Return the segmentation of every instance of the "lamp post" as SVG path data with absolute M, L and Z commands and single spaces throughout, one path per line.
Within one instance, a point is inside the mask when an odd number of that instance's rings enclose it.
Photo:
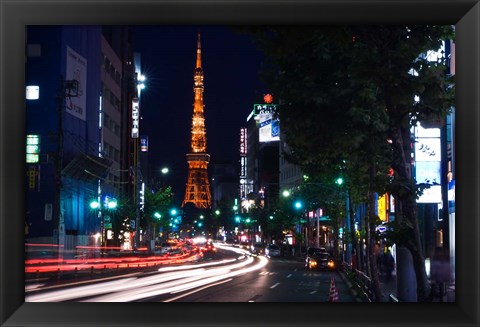
M 98 217 L 100 220 L 100 244 L 102 247 L 106 245 L 106 234 L 105 236 L 106 229 L 105 224 L 111 224 L 111 220 L 110 216 L 103 216 L 103 209 L 111 210 L 115 210 L 117 206 L 117 200 L 113 198 L 106 197 L 103 203 L 101 202 L 101 198 L 100 194 L 98 200 L 90 201 L 90 208 L 98 210 Z
M 303 230 L 302 226 L 301 217 L 302 216 L 298 215 L 298 227 L 297 234 L 303 236 Z M 299 200 L 296 200 L 294 203 L 294 208 L 298 211 L 302 210 L 301 212 L 303 212 L 303 203 Z M 298 251 L 297 255 L 300 255 L 301 253 L 301 243 L 299 240 L 298 245 Z

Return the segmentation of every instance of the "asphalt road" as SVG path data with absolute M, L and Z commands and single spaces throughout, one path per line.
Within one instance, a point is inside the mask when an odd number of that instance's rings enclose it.
M 259 270 L 246 273 L 217 285 L 209 287 L 197 292 L 180 295 L 175 298 L 176 301 L 193 302 L 325 302 L 329 300 L 330 285 L 332 275 L 335 279 L 336 286 L 342 288 L 342 301 L 346 301 L 351 302 L 353 299 L 347 289 L 337 272 L 307 271 L 303 263 L 293 260 L 287 260 L 280 258 L 271 258 L 266 266 Z
M 80 301 L 91 302 L 325 302 L 329 301 L 332 276 L 338 291 L 338 302 L 351 302 L 355 301 L 339 273 L 335 271 L 308 271 L 302 262 L 291 259 L 246 255 L 245 251 L 235 248 L 219 246 L 217 253 L 213 258 L 205 258 L 192 263 L 162 267 L 158 269 L 137 270 L 117 276 L 99 277 L 91 280 L 73 281 L 59 285 L 44 283 L 30 288 L 26 293 L 26 302 Z

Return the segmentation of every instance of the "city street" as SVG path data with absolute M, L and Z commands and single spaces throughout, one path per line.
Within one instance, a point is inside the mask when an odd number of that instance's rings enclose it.
M 127 274 L 123 269 L 121 274 L 96 275 L 88 280 L 65 279 L 60 283 L 54 279 L 41 282 L 31 279 L 26 288 L 26 302 L 84 301 L 89 302 L 129 302 L 133 301 L 166 302 L 178 301 L 184 302 L 329 302 L 331 282 L 333 276 L 338 292 L 338 302 L 350 302 L 354 301 L 347 286 L 336 271 L 307 271 L 303 262 L 293 259 L 286 259 L 282 257 L 269 258 L 262 256 L 250 256 L 247 251 L 234 247 L 218 245 L 219 251 L 213 259 L 202 258 L 193 263 L 163 265 L 155 270 L 150 267 L 134 268 Z

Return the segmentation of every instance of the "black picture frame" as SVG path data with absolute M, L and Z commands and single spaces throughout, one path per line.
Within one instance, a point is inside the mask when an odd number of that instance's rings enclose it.
M 0 321 L 3 326 L 271 326 L 453 326 L 479 326 L 479 275 L 479 170 L 479 114 L 480 6 L 478 1 L 465 0 L 375 1 L 352 0 L 322 1 L 268 0 L 254 1 L 203 0 L 153 1 L 117 0 L 89 1 L 14 1 L 0 0 L 1 49 L 0 86 L 0 185 L 0 269 Z M 25 42 L 25 25 L 77 25 L 202 24 L 216 25 L 269 24 L 305 25 L 324 24 L 399 24 L 456 24 L 456 90 L 457 104 L 456 155 L 457 159 L 456 172 L 457 244 L 456 303 L 385 303 L 379 304 L 353 303 L 117 303 L 24 303 L 24 267 L 23 228 L 25 202 L 24 183 L 25 114 L 24 110 Z

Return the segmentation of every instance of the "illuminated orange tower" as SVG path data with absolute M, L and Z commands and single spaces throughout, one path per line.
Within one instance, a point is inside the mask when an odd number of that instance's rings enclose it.
M 194 98 L 191 137 L 191 153 L 186 155 L 189 168 L 185 196 L 181 207 L 190 202 L 194 204 L 196 208 L 201 208 L 205 209 L 211 207 L 211 197 L 210 188 L 207 171 L 208 164 L 210 159 L 210 155 L 206 153 L 206 131 L 204 114 L 203 93 L 204 89 L 203 82 L 204 76 L 201 61 L 201 50 L 200 33 L 198 33 L 197 49 L 196 66 L 194 72 Z

